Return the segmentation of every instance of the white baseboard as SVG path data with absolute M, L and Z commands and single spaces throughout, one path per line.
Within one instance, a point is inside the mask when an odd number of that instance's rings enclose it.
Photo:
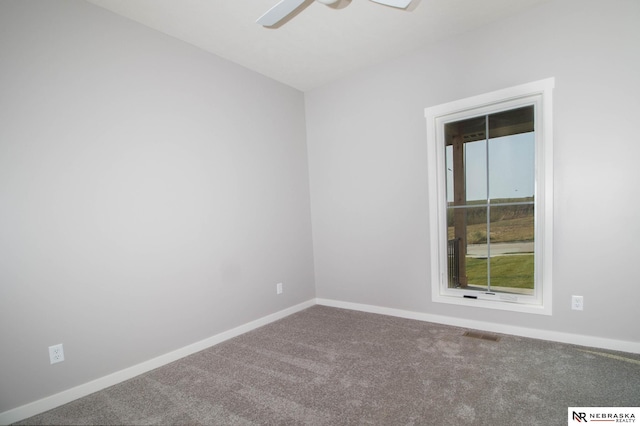
M 591 336 L 537 329 L 473 320 L 417 312 L 391 308 L 326 299 L 317 298 L 316 303 L 320 305 L 392 316 L 454 326 L 479 330 L 512 335 L 596 348 L 633 353 L 640 353 L 640 342 L 625 341 Z
M 314 305 L 316 300 L 313 299 L 250 322 L 171 352 L 122 370 L 28 404 L 0 413 L 0 425 L 7 425 L 31 417 L 119 383 L 215 345 L 305 309 Z
M 0 413 L 0 425 L 6 425 L 36 415 L 132 378 L 255 329 L 303 310 L 316 304 L 320 305 L 392 316 L 460 327 L 578 345 L 640 354 L 640 343 L 589 336 L 520 327 L 509 325 L 450 317 L 384 307 L 317 298 L 299 304 L 240 326 L 171 352 L 114 373 L 25 405 Z

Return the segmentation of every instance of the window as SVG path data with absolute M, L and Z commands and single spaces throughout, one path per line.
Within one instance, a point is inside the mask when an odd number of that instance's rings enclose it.
M 551 315 L 551 280 L 553 200 L 551 102 L 554 79 L 548 79 L 425 109 L 429 155 L 428 164 L 430 211 L 432 299 L 437 302 Z

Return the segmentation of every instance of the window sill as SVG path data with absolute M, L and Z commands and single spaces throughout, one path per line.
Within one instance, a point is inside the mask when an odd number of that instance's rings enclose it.
M 536 303 L 526 303 L 526 298 L 520 295 L 510 294 L 486 294 L 473 291 L 456 290 L 456 294 L 441 294 L 437 292 L 440 289 L 436 288 L 436 292 L 432 296 L 432 302 L 465 306 L 525 313 L 544 315 L 552 315 L 550 300 L 541 305 Z M 464 297 L 465 295 L 472 297 Z

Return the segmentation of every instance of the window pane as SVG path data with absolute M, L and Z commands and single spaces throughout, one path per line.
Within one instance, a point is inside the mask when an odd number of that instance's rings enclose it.
M 487 233 L 487 207 L 464 207 L 462 208 L 449 208 L 447 216 L 448 228 L 448 267 L 449 287 L 459 287 L 480 290 L 486 290 L 488 286 L 486 260 L 488 256 Z
M 467 238 L 466 255 L 466 267 L 465 271 L 466 275 L 468 289 L 475 290 L 486 291 L 488 284 L 487 268 L 486 264 L 489 251 L 487 241 L 487 207 L 482 207 L 468 208 L 466 234 Z
M 534 106 L 528 106 L 492 114 L 488 117 L 489 123 L 489 145 L 488 149 L 489 163 L 489 198 L 494 202 L 516 201 L 521 198 L 534 196 L 535 162 Z
M 446 189 L 447 205 L 453 205 L 453 178 L 454 174 L 453 153 L 453 145 L 445 146 L 446 177 Z
M 531 204 L 500 206 L 491 206 L 491 212 L 490 235 L 492 244 L 499 243 L 518 243 L 525 242 L 533 244 L 534 238 L 534 206 L 532 202 Z
M 487 257 L 477 257 L 474 255 L 467 256 L 467 271 L 468 285 L 466 288 L 469 290 L 484 291 L 488 291 L 488 278 Z M 484 247 L 486 250 L 486 245 Z
M 522 107 L 491 114 L 489 117 L 489 138 L 496 138 L 524 133 L 528 133 L 534 131 L 534 105 L 529 105 L 531 106 Z
M 464 210 L 460 209 L 447 208 L 447 264 L 448 286 L 450 288 L 458 288 L 461 284 L 460 279 L 461 265 L 464 270 L 464 264 L 463 266 L 464 260 L 461 256 L 464 256 L 464 248 L 463 239 L 456 235 L 455 223 L 465 223 L 466 221 Z M 459 234 L 460 225 L 457 233 Z
M 490 291 L 524 294 L 533 294 L 534 282 L 534 204 L 525 205 L 491 206 L 490 238 Z
M 487 198 L 487 143 L 485 139 L 479 141 L 469 142 L 464 145 L 465 165 L 466 201 L 472 204 L 479 201 L 486 202 Z
M 502 137 L 489 140 L 489 192 L 491 200 L 501 202 L 520 201 L 520 199 L 534 196 L 535 184 L 535 139 L 534 132 Z
M 487 184 L 486 133 L 486 116 L 481 116 L 445 124 L 445 152 L 447 195 L 447 201 L 449 205 L 453 204 L 458 206 L 465 205 L 470 201 L 487 200 Z
M 491 283 L 490 291 L 500 293 L 507 293 L 533 295 L 534 289 L 534 253 L 529 254 L 502 256 L 494 256 L 490 257 Z

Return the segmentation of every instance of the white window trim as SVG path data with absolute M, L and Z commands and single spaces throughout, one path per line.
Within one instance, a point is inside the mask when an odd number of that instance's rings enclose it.
M 552 93 L 555 83 L 554 77 L 427 108 L 425 114 L 427 125 L 430 237 L 432 302 L 451 304 L 547 315 L 552 315 L 552 260 L 553 238 L 553 148 L 552 113 Z M 490 294 L 459 289 L 449 289 L 447 285 L 446 264 L 446 219 L 445 170 L 443 134 L 444 124 L 475 115 L 486 114 L 530 104 L 535 105 L 536 155 L 535 221 L 536 225 L 535 248 L 536 261 L 535 268 L 535 294 L 531 296 Z M 465 298 L 465 294 L 476 298 Z

